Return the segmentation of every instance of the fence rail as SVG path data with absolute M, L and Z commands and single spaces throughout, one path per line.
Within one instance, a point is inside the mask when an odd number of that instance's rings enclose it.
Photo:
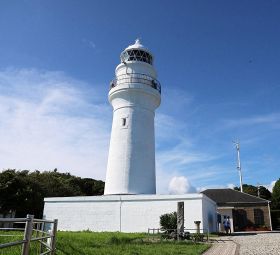
M 25 224 L 25 228 L 0 228 L 0 231 L 19 231 L 23 231 L 23 238 L 24 239 L 0 244 L 0 248 L 6 248 L 14 246 L 22 245 L 21 251 L 21 255 L 29 255 L 30 247 L 31 242 L 39 241 L 39 253 L 37 254 L 44 255 L 55 255 L 56 236 L 57 230 L 57 223 L 58 223 L 57 219 L 53 220 L 34 219 L 34 216 L 28 214 L 26 218 L 0 218 L 0 223 L 8 223 Z M 0 236 L 20 236 L 14 234 L 8 235 L 10 234 L 2 234 L 0 232 Z

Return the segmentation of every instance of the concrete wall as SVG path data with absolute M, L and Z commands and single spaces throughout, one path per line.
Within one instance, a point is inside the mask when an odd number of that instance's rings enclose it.
M 147 232 L 148 228 L 159 228 L 159 219 L 162 214 L 169 213 L 177 210 L 177 202 L 183 201 L 185 205 L 185 227 L 188 229 L 195 229 L 194 221 L 202 221 L 202 226 L 206 229 L 209 225 L 209 214 L 216 219 L 216 204 L 204 195 L 200 194 L 187 194 L 185 195 L 128 195 L 124 196 L 116 195 L 108 196 L 86 197 L 47 198 L 45 200 L 44 217 L 50 219 L 58 218 L 58 229 L 76 231 L 80 230 L 105 231 L 140 232 Z M 213 228 L 209 231 L 216 231 Z M 206 214 L 201 210 L 206 210 Z M 213 226 L 217 225 L 214 222 Z
M 248 207 L 250 206 L 243 207 L 239 207 L 241 206 L 233 208 L 236 210 L 244 210 L 246 213 L 248 226 L 251 226 L 256 224 L 254 214 L 254 209 L 258 209 L 262 210 L 264 218 L 264 223 L 263 227 L 268 227 L 266 228 L 271 229 L 270 213 L 268 207 L 269 206 L 254 206 Z

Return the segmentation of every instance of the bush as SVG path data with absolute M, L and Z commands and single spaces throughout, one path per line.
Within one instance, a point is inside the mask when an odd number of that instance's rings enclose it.
M 160 216 L 160 222 L 161 230 L 165 231 L 169 233 L 177 229 L 177 213 L 175 212 L 170 213 L 164 214 Z

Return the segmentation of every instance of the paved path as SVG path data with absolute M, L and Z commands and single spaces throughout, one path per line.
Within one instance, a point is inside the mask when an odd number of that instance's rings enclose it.
M 220 237 L 218 238 L 210 239 L 210 243 L 214 244 L 213 245 L 210 249 L 206 251 L 203 255 L 234 255 L 238 254 L 238 246 L 232 239 L 231 241 L 231 237 Z
M 241 234 L 237 236 L 233 236 L 219 237 L 214 239 L 212 238 L 210 242 L 214 245 L 207 251 L 202 255 L 280 255 L 280 233 L 273 233 L 259 233 Z
M 280 233 L 261 233 L 259 234 L 254 234 L 246 235 L 234 236 L 233 235 L 232 240 L 237 243 L 240 244 L 240 255 L 279 255 L 280 253 Z

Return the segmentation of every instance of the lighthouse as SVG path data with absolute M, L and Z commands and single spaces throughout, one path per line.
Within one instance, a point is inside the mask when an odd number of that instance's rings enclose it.
M 155 162 L 155 142 L 154 121 L 156 108 L 160 105 L 161 99 L 161 88 L 160 84 L 157 80 L 157 74 L 153 64 L 154 57 L 150 51 L 137 39 L 134 44 L 127 47 L 120 55 L 121 63 L 115 68 L 115 79 L 111 82 L 108 97 L 109 101 L 113 108 L 113 118 L 109 152 L 104 195 L 121 194 L 156 194 Z
M 155 161 L 155 144 L 154 123 L 155 111 L 161 101 L 161 87 L 157 79 L 152 53 L 137 40 L 134 44 L 127 47 L 121 54 L 121 63 L 116 67 L 115 78 L 110 84 L 108 99 L 113 108 L 113 118 L 107 169 L 104 196 L 89 196 L 45 198 L 44 217 L 59 219 L 59 230 L 78 231 L 88 229 L 92 231 L 128 232 L 145 232 L 149 228 L 160 228 L 159 221 L 161 215 L 177 211 L 178 202 L 184 203 L 185 229 L 195 229 L 194 222 L 200 221 L 203 232 L 217 232 L 215 221 L 217 214 L 217 204 L 202 193 L 176 195 L 156 194 Z

